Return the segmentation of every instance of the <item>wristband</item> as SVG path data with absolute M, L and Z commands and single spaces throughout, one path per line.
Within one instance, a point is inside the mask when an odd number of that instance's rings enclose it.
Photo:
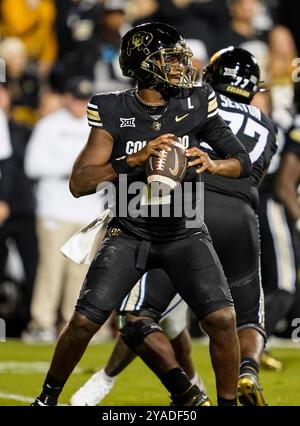
M 252 168 L 252 166 L 250 158 L 249 158 L 247 153 L 243 152 L 238 152 L 240 153 L 235 154 L 228 158 L 234 158 L 238 160 L 239 160 L 241 169 L 240 173 L 239 178 L 247 177 L 250 175 Z
M 128 162 L 127 161 L 127 156 L 124 156 L 111 160 L 111 163 L 112 167 L 117 174 L 126 174 L 133 170 L 133 168 L 129 166 Z

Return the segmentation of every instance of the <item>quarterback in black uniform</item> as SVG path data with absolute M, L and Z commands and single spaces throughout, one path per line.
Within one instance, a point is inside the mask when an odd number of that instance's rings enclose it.
M 229 284 L 236 310 L 238 333 L 241 350 L 241 363 L 239 384 L 238 388 L 240 400 L 244 405 L 266 405 L 258 380 L 259 362 L 265 339 L 264 320 L 264 303 L 260 276 L 259 253 L 259 233 L 257 219 L 255 212 L 258 202 L 257 188 L 277 148 L 276 133 L 273 123 L 258 109 L 250 105 L 251 99 L 259 89 L 258 85 L 260 76 L 259 68 L 254 57 L 244 49 L 231 47 L 214 54 L 204 72 L 204 81 L 209 82 L 216 91 L 219 108 L 219 113 L 230 126 L 249 153 L 253 166 L 251 176 L 236 180 L 210 174 L 205 172 L 202 176 L 205 183 L 205 220 Z M 177 320 L 176 315 L 177 304 L 170 302 L 176 291 L 165 272 L 157 269 L 148 272 L 138 285 L 124 301 L 121 307 L 121 314 L 150 315 L 157 321 L 167 313 L 176 324 L 174 328 L 179 330 L 177 340 L 181 342 L 180 348 L 189 343 L 184 343 L 186 336 L 183 332 L 184 325 L 177 324 L 178 320 L 183 322 L 181 312 Z M 118 343 L 120 350 L 116 349 L 104 371 L 114 372 L 124 365 L 120 352 L 127 359 L 122 343 Z M 145 346 L 150 338 L 145 338 L 144 345 L 134 349 L 145 360 Z M 205 142 L 201 142 L 201 147 L 208 152 L 211 158 L 219 158 Z M 188 358 L 181 355 L 182 365 L 186 371 L 191 369 Z M 88 396 L 83 391 L 76 396 L 76 401 Z M 174 362 L 170 346 L 169 363 Z M 94 396 L 102 392 L 94 390 Z M 168 312 L 174 308 L 174 315 Z
M 189 169 L 184 181 L 198 182 L 199 172 L 208 172 L 234 178 L 243 178 L 250 175 L 251 163 L 248 153 L 218 114 L 216 95 L 208 84 L 193 88 L 193 70 L 190 59 L 192 55 L 183 38 L 173 27 L 158 23 L 146 23 L 131 30 L 122 38 L 120 63 L 123 74 L 138 80 L 138 89 L 115 93 L 97 95 L 91 99 L 88 108 L 88 119 L 92 128 L 87 145 L 76 160 L 70 181 L 71 192 L 77 197 L 95 192 L 100 183 L 113 182 L 117 188 L 123 174 L 127 175 L 127 184 L 134 182 L 146 182 L 145 163 L 151 155 L 161 157 L 161 150 L 169 150 L 175 134 L 183 140 L 188 137 L 189 147 L 186 151 Z M 219 260 L 213 248 L 206 226 L 202 224 L 193 229 L 186 227 L 186 217 L 133 217 L 120 214 L 120 206 L 117 199 L 119 210 L 88 272 L 76 306 L 76 312 L 59 338 L 42 394 L 35 400 L 35 405 L 55 405 L 64 384 L 83 354 L 88 343 L 94 334 L 147 270 L 158 268 L 165 270 L 179 293 L 194 311 L 210 338 L 210 351 L 215 373 L 219 405 L 236 405 L 239 358 L 239 348 L 236 331 L 235 315 L 231 295 Z M 191 386 L 187 376 L 176 366 L 170 371 L 161 366 L 160 379 L 170 391 L 174 403 L 180 405 L 196 405 L 202 402 L 197 386 Z M 157 330 L 154 322 L 140 318 L 135 321 L 128 321 L 124 332 L 128 339 L 138 343 L 145 335 Z M 218 154 L 221 159 L 211 160 L 208 154 L 198 148 L 200 139 L 205 140 Z M 134 153 L 128 155 L 129 143 L 146 145 Z M 128 194 L 128 205 L 133 197 Z M 174 394 L 174 382 L 178 393 Z

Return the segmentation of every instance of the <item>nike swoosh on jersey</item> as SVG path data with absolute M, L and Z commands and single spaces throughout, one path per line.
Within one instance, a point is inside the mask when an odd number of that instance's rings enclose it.
M 175 151 L 175 165 L 173 169 L 171 168 L 169 168 L 170 173 L 174 176 L 178 176 L 177 175 L 179 171 L 179 163 L 177 151 L 175 149 L 174 153 Z
M 175 118 L 175 122 L 180 122 L 181 121 L 189 115 L 189 113 L 186 114 L 182 116 L 176 116 Z

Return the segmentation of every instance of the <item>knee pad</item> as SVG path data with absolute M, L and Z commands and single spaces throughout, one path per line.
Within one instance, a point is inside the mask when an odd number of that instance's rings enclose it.
M 76 305 L 75 310 L 77 312 L 84 316 L 91 321 L 100 326 L 102 326 L 109 317 L 111 313 L 111 311 L 104 311 L 86 303 L 85 304 L 84 306 L 79 304 Z
M 145 337 L 150 334 L 156 332 L 162 332 L 161 327 L 153 321 L 153 319 L 148 318 L 146 319 L 141 319 L 134 322 L 128 321 L 125 318 L 120 329 L 121 335 L 124 341 L 129 348 L 133 351 L 142 344 Z
M 267 340 L 267 338 L 265 330 L 262 324 L 256 323 L 248 323 L 241 325 L 237 325 L 237 331 L 239 331 L 245 329 L 254 329 L 259 333 L 261 334 L 264 340 L 264 344 L 266 344 Z

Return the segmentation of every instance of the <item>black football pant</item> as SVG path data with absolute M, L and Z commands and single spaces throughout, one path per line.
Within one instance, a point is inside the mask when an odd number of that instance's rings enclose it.
M 237 319 L 237 325 L 239 329 L 251 327 L 257 329 L 265 338 L 264 323 L 264 300 L 260 276 L 259 253 L 259 233 L 257 217 L 253 209 L 245 201 L 213 192 L 205 191 L 205 222 L 210 232 L 214 247 L 223 267 L 234 303 Z M 151 314 L 154 319 L 159 320 L 161 315 L 167 308 L 176 293 L 174 286 L 167 274 L 160 269 L 154 269 L 147 273 L 124 300 L 119 311 L 131 312 L 137 315 Z M 183 276 L 183 285 L 187 279 Z
M 151 269 L 159 268 L 165 271 L 177 291 L 195 313 L 200 321 L 209 314 L 224 307 L 234 306 L 222 267 L 206 231 L 199 232 L 179 240 L 165 243 L 153 243 L 127 235 L 123 232 L 114 237 L 106 237 L 103 242 L 89 269 L 76 306 L 77 311 L 92 321 L 98 324 L 103 324 L 114 308 L 118 308 L 125 297 L 144 274 Z

